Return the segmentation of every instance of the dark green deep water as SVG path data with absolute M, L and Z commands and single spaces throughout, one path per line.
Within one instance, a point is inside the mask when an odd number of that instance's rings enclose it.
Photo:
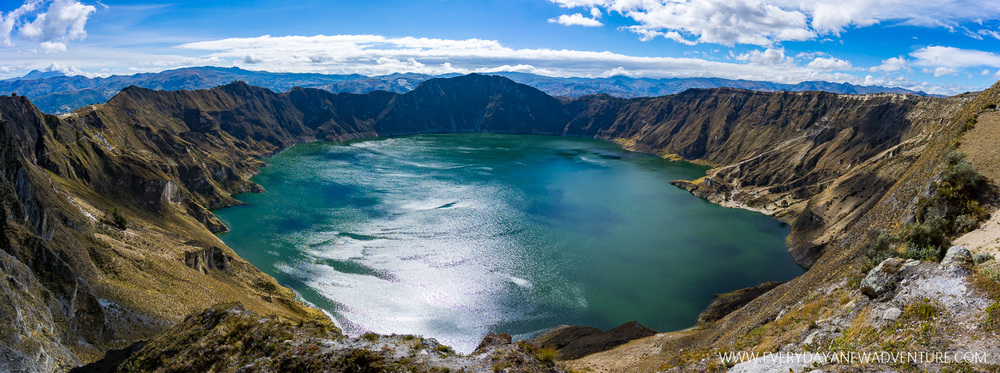
M 378 139 L 343 144 L 319 142 L 297 145 L 267 160 L 269 166 L 253 179 L 268 191 L 236 196 L 249 204 L 215 211 L 233 231 L 220 236 L 237 253 L 312 303 L 329 311 L 347 332 L 410 333 L 434 338 L 469 353 L 487 332 L 503 332 L 522 337 L 561 324 L 594 326 L 607 329 L 633 319 L 662 332 L 691 326 L 715 294 L 774 280 L 788 280 L 804 272 L 786 253 L 787 226 L 761 214 L 713 205 L 667 183 L 672 180 L 699 178 L 706 168 L 626 151 L 614 144 L 588 139 L 520 135 L 454 134 Z

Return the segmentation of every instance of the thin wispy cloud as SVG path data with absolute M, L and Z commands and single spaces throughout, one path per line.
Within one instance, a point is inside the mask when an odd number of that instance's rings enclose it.
M 930 46 L 922 48 L 910 53 L 910 56 L 916 58 L 915 65 L 920 66 L 931 66 L 942 67 L 951 69 L 983 66 L 1000 67 L 1000 54 L 983 51 L 966 49 L 944 46 Z M 936 76 L 945 75 L 935 73 Z

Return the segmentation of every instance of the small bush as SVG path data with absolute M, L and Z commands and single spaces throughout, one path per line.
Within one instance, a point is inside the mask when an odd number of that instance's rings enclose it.
M 277 293 L 278 287 L 273 282 L 265 281 L 261 280 L 254 283 L 254 287 L 255 287 L 267 293 L 268 297 L 267 300 L 270 301 L 272 296 Z
M 985 309 L 985 317 L 982 326 L 987 329 L 994 330 L 1000 328 L 1000 304 L 996 303 L 993 303 Z
M 923 224 L 910 225 L 905 228 L 902 233 L 902 239 L 905 250 L 904 257 L 911 259 L 938 261 L 944 248 L 945 248 L 951 243 L 946 234 L 948 225 L 948 221 L 942 217 L 937 216 L 927 219 Z
M 961 234 L 965 233 L 970 232 L 978 228 L 979 224 L 979 220 L 972 216 L 967 214 L 963 214 L 956 217 L 954 223 L 953 222 L 955 234 Z
M 969 163 L 965 161 L 965 154 L 950 149 L 944 154 L 945 169 L 941 175 L 941 181 L 937 184 L 938 196 L 957 207 L 965 207 L 966 201 L 975 201 L 982 190 L 985 178 Z
M 906 250 L 902 258 L 926 261 L 940 261 L 941 251 L 942 251 L 939 247 L 927 246 L 909 246 Z
M 126 230 L 128 225 L 128 221 L 120 212 L 115 206 L 107 210 L 101 220 L 106 224 L 113 226 L 121 230 Z
M 380 336 L 376 333 L 368 332 L 369 333 L 365 333 L 360 337 L 363 339 L 370 342 L 374 342 L 378 340 L 379 340 Z
M 995 262 L 989 263 L 986 262 L 980 263 L 981 265 L 977 267 L 979 274 L 986 279 L 990 280 L 994 282 L 1000 282 L 1000 263 Z
M 436 348 L 438 352 L 444 354 L 451 355 L 456 354 L 454 350 L 448 346 L 444 345 L 438 345 Z
M 861 272 L 866 273 L 886 259 L 893 257 L 900 257 L 900 254 L 893 249 L 893 245 L 899 241 L 898 235 L 892 233 L 890 230 L 882 229 L 883 230 L 869 232 L 872 236 L 871 241 L 865 256 L 866 260 L 865 264 L 861 267 Z
M 894 257 L 900 257 L 899 253 L 892 251 L 883 251 L 881 252 L 877 252 L 872 254 L 867 257 L 867 261 L 861 269 L 863 273 L 867 273 L 887 259 Z
M 986 253 L 978 253 L 980 254 L 976 254 L 973 258 L 975 264 L 981 264 L 989 261 L 994 259 L 994 256 L 990 254 Z

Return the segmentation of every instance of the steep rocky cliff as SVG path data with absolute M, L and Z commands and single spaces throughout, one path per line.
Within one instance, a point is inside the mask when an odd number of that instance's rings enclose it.
M 927 194 L 943 150 L 956 135 L 956 126 L 973 97 L 932 98 L 887 94 L 855 96 L 816 92 L 768 93 L 729 89 L 693 90 L 659 98 L 621 99 L 600 95 L 562 101 L 501 77 L 470 75 L 427 81 L 408 93 L 333 94 L 320 90 L 295 88 L 283 94 L 237 82 L 209 90 L 168 92 L 128 87 L 104 104 L 85 107 L 58 118 L 40 113 L 22 97 L 0 97 L 3 148 L 2 201 L 6 216 L 0 258 L 8 278 L 0 302 L 11 304 L 11 327 L 2 330 L 4 363 L 12 369 L 52 370 L 93 360 L 99 352 L 154 335 L 188 314 L 223 301 L 238 301 L 254 312 L 300 321 L 324 317 L 294 301 L 290 291 L 279 287 L 275 297 L 267 290 L 274 281 L 245 262 L 211 234 L 226 229 L 208 210 L 240 203 L 229 195 L 261 188 L 248 180 L 263 164 L 260 159 L 299 142 L 441 132 L 501 132 L 593 137 L 618 142 L 627 148 L 715 166 L 703 179 L 679 183 L 696 194 L 722 204 L 760 209 L 793 224 L 789 247 L 799 264 L 815 266 L 803 276 L 763 295 L 767 301 L 753 301 L 700 332 L 681 339 L 676 345 L 706 346 L 731 341 L 774 316 L 778 310 L 848 276 L 872 228 L 912 222 L 916 195 Z M 217 257 L 226 259 L 224 268 L 214 264 Z M 107 222 L 124 220 L 123 228 Z

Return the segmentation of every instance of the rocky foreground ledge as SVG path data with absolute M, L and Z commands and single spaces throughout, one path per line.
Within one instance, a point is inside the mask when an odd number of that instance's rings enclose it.
M 565 372 L 555 363 L 553 350 L 542 349 L 529 341 L 513 342 L 508 334 L 489 335 L 472 355 L 461 355 L 434 340 L 410 335 L 387 335 L 367 334 L 352 338 L 346 337 L 334 327 L 318 322 L 294 323 L 274 317 L 261 316 L 237 304 L 221 304 L 197 314 L 192 315 L 157 338 L 126 349 L 113 351 L 100 361 L 72 370 L 77 373 L 116 372 L 378 372 L 386 371 L 427 372 L 467 371 L 482 372 L 499 371 L 522 372 Z
M 138 342 L 128 347 L 109 351 L 102 360 L 70 370 L 74 373 L 150 372 L 379 372 L 387 371 L 424 372 L 466 371 L 471 372 L 567 372 L 561 360 L 577 358 L 585 355 L 610 349 L 633 340 L 654 335 L 655 331 L 633 321 L 607 331 L 595 328 L 562 325 L 529 341 L 513 341 L 509 334 L 488 334 L 472 354 L 462 355 L 435 340 L 412 335 L 381 335 L 370 333 L 351 338 L 343 335 L 340 330 L 328 323 L 319 321 L 293 322 L 273 316 L 262 316 L 235 303 L 217 305 L 202 312 L 190 315 L 182 322 L 152 340 Z

